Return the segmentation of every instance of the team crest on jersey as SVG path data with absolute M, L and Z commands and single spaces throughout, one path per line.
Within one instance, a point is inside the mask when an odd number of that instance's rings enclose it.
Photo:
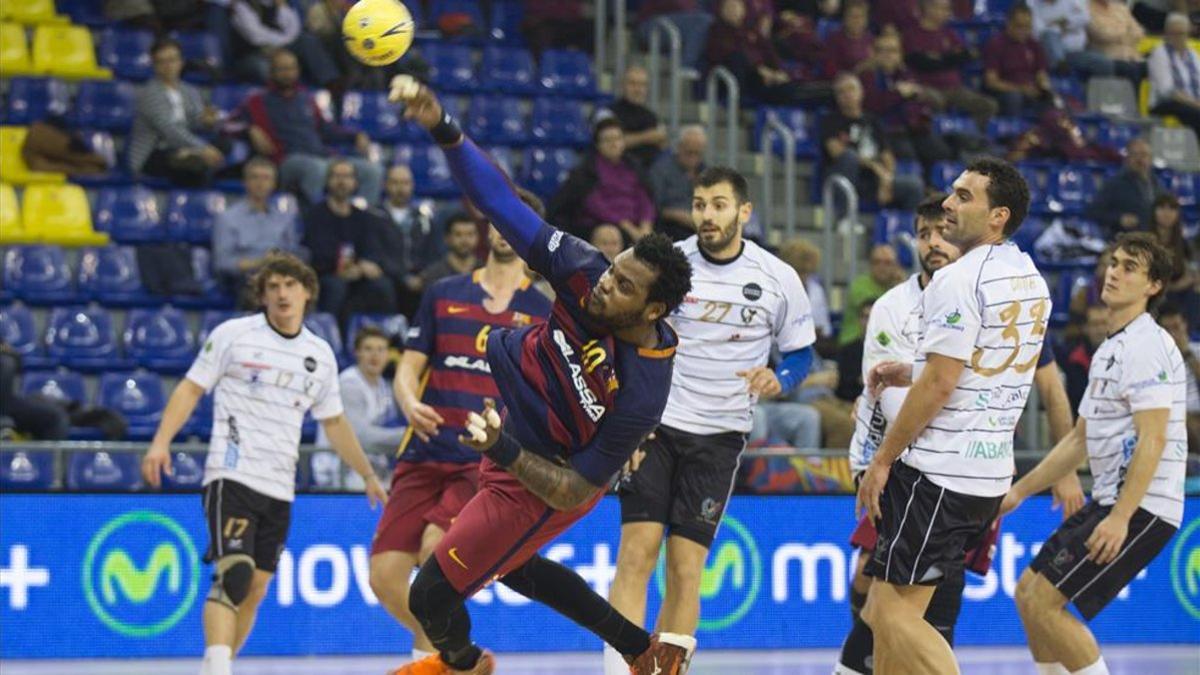
M 745 324 L 750 324 L 754 319 L 757 313 L 758 309 L 753 307 L 743 307 L 741 311 L 741 318 Z
M 743 286 L 742 291 L 743 295 L 747 300 L 756 301 L 760 299 L 763 294 L 763 290 L 761 286 L 753 281 Z
M 306 370 L 311 373 L 315 371 L 317 366 L 317 363 L 315 358 L 311 356 L 307 356 L 304 360 L 304 366 Z
M 889 345 L 892 341 L 889 335 L 884 331 L 880 331 L 876 336 L 876 340 L 878 344 L 885 347 Z

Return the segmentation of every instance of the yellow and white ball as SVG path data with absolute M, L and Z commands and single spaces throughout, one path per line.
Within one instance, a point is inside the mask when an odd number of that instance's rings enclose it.
M 399 60 L 411 46 L 415 30 L 415 23 L 407 7 L 397 0 L 359 0 L 348 11 L 343 21 L 342 32 L 346 48 L 358 61 L 371 66 L 384 66 Z

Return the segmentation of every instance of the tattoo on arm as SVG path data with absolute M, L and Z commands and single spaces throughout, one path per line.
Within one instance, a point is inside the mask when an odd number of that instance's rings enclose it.
M 507 467 L 507 471 L 514 476 L 529 490 L 556 510 L 566 511 L 580 506 L 593 496 L 599 488 L 587 481 L 584 477 L 569 466 L 561 466 L 536 454 L 522 449 L 514 462 Z

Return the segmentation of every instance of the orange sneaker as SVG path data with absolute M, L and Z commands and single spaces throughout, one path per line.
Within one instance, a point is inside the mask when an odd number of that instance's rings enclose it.
M 466 671 L 455 670 L 443 661 L 437 653 L 391 671 L 388 675 L 492 675 L 495 670 L 495 657 L 490 651 L 484 650 L 475 667 Z
M 691 657 L 696 645 L 696 639 L 691 636 L 669 633 L 651 635 L 651 646 L 631 663 L 631 675 L 682 675 L 687 672 Z

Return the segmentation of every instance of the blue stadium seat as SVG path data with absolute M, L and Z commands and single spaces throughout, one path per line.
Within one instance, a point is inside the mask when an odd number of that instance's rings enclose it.
M 202 396 L 190 418 L 180 430 L 178 438 L 187 438 L 191 436 L 196 436 L 206 441 L 210 439 L 211 435 L 213 412 L 213 397 L 211 393 Z
M 90 27 L 101 27 L 111 23 L 109 19 L 104 16 L 103 3 L 98 3 L 93 0 L 57 0 L 56 7 L 59 12 L 69 15 L 73 23 L 86 25 Z
M 477 142 L 487 144 L 514 145 L 524 145 L 529 139 L 528 128 L 521 110 L 521 101 L 517 98 L 505 96 L 477 96 L 473 100 L 466 116 L 466 128 L 468 135 Z
M 341 120 L 344 125 L 367 133 L 373 140 L 386 143 L 413 139 L 416 133 L 411 122 L 403 119 L 401 109 L 388 101 L 386 93 L 377 91 L 346 92 L 343 99 Z
M 102 406 L 120 413 L 129 424 L 126 436 L 133 440 L 148 440 L 153 437 L 162 415 L 166 400 L 161 379 L 157 374 L 141 371 L 131 373 L 105 373 L 101 376 L 98 387 L 98 403 Z
M 507 43 L 524 44 L 524 40 L 521 31 L 521 24 L 524 18 L 524 9 L 522 3 L 516 0 L 494 0 L 491 4 L 491 13 L 489 25 L 489 36 L 494 40 Z
M 114 81 L 84 80 L 79 85 L 72 109 L 73 124 L 78 127 L 89 127 L 115 131 L 126 132 L 131 128 L 134 115 L 134 86 L 128 82 Z
M 439 198 L 451 198 L 459 195 L 461 191 L 453 179 L 447 162 L 443 152 L 434 145 L 397 145 L 395 154 L 394 163 L 408 165 L 413 173 L 416 193 L 420 197 Z
M 1074 109 L 1081 109 L 1086 106 L 1086 94 L 1084 86 L 1085 79 L 1077 76 L 1052 76 L 1051 81 L 1052 89 L 1069 102 L 1072 102 L 1077 105 L 1071 106 Z
M 888 209 L 882 209 L 876 216 L 873 244 L 891 244 L 896 250 L 900 264 L 906 268 L 912 268 L 914 263 L 911 247 L 902 240 L 900 235 L 906 233 L 915 238 L 914 222 L 915 214 L 911 212 Z
M 206 454 L 198 452 L 173 452 L 172 457 L 172 474 L 162 474 L 162 486 L 165 491 L 197 491 L 201 489 L 204 477 Z
M 1026 253 L 1034 256 L 1034 245 L 1038 237 L 1044 232 L 1046 225 L 1042 218 L 1031 215 L 1024 220 L 1019 228 L 1012 236 L 1010 240 Z
M 82 249 L 78 282 L 80 294 L 89 300 L 112 306 L 149 306 L 163 303 L 163 298 L 150 293 L 143 287 L 135 249 L 131 246 L 110 245 L 103 247 Z
M 1198 203 L 1198 193 L 1200 193 L 1200 173 L 1187 173 L 1173 172 L 1166 182 L 1167 189 L 1177 197 L 1183 210 L 1192 210 L 1196 208 Z
M 1084 169 L 1065 168 L 1053 175 L 1049 184 L 1050 188 L 1046 203 L 1049 211 L 1053 213 L 1074 214 L 1082 213 L 1092 199 L 1096 191 L 1094 182 L 1089 172 Z
M 204 247 L 196 246 L 191 249 L 191 259 L 193 276 L 200 289 L 200 293 L 195 295 L 175 295 L 170 298 L 171 304 L 188 309 L 223 309 L 232 308 L 235 303 L 235 298 L 227 292 L 218 279 L 213 276 L 210 250 Z
M 139 366 L 156 372 L 175 374 L 185 372 L 190 366 L 196 351 L 196 345 L 186 315 L 179 310 L 166 306 L 156 309 L 134 309 L 128 316 L 123 338 L 125 354 L 136 361 Z
M 129 492 L 136 491 L 142 487 L 139 454 L 132 452 L 93 452 L 84 451 L 71 453 L 69 460 L 67 475 L 67 488 L 73 491 L 106 491 Z
M 311 412 L 306 412 L 302 421 L 301 434 L 301 443 L 311 443 L 315 441 L 317 430 L 317 421 L 311 416 Z M 299 483 L 304 480 L 311 484 L 311 470 L 307 471 L 302 474 L 300 467 L 310 464 L 306 462 L 299 462 L 297 473 L 297 489 L 301 489 Z
M 222 73 L 224 65 L 219 44 L 216 37 L 210 33 L 200 32 L 182 32 L 171 35 L 180 42 L 185 62 L 184 78 L 190 81 L 201 83 L 210 82 L 217 75 Z
M 1014 138 L 1027 131 L 1032 127 L 1032 123 L 1025 119 L 1018 117 L 994 117 L 989 121 L 987 131 L 987 137 L 992 140 L 1002 140 Z
M 543 89 L 552 94 L 582 97 L 591 97 L 597 94 L 596 83 L 591 64 L 591 56 L 580 51 L 551 49 L 542 53 L 540 82 Z
M 819 154 L 816 132 L 816 116 L 810 111 L 798 108 L 774 107 L 760 106 L 757 111 L 753 142 L 755 148 L 761 149 L 761 141 L 767 120 L 772 114 L 794 134 L 796 142 L 795 155 L 802 158 L 816 158 Z M 774 154 L 782 156 L 784 148 L 782 140 L 776 136 L 773 140 L 771 149 Z
M 46 356 L 44 352 L 41 337 L 37 330 L 36 322 L 32 311 L 21 303 L 13 303 L 0 308 L 0 339 L 20 355 L 24 370 L 32 370 L 53 367 L 57 361 Z
M 523 95 L 534 94 L 537 90 L 536 67 L 531 53 L 526 49 L 517 47 L 494 44 L 484 46 L 481 65 L 481 80 L 490 91 L 512 95 L 516 94 Z
M 111 315 L 97 306 L 54 307 L 49 317 L 46 335 L 46 350 L 48 355 L 69 368 L 86 372 L 95 372 L 108 370 L 129 369 L 133 362 L 121 357 L 118 351 Z
M 64 115 L 68 112 L 70 104 L 70 94 L 65 81 L 55 78 L 39 78 L 19 77 L 10 79 L 7 101 L 4 111 L 4 123 L 10 125 L 27 125 L 44 118 L 49 114 Z
M 22 394 L 37 394 L 66 403 L 70 401 L 84 406 L 89 402 L 83 376 L 79 373 L 60 368 L 53 371 L 28 372 L 24 375 L 22 383 Z M 93 427 L 73 427 L 69 428 L 69 440 L 84 441 L 104 440 L 104 434 L 100 429 Z
M 344 348 L 336 318 L 330 313 L 317 312 L 309 314 L 304 321 L 305 326 L 316 335 L 329 343 L 335 355 L 344 355 Z
M 977 134 L 979 131 L 973 120 L 969 117 L 962 115 L 952 115 L 945 114 L 941 115 L 936 115 L 933 119 L 933 127 L 936 132 L 943 135 L 951 133 L 956 133 Z
M 510 177 L 516 176 L 514 158 L 514 152 L 512 148 L 504 146 L 490 146 L 483 148 L 499 168 L 500 168 Z
M 212 105 L 223 113 L 228 114 L 237 109 L 256 88 L 252 85 L 229 83 L 221 83 L 213 87 L 210 93 Z
M 965 164 L 958 162 L 937 162 L 931 167 L 929 185 L 934 189 L 941 191 L 948 191 L 953 182 L 962 172 L 965 168 Z
M 136 185 L 127 187 L 109 187 L 98 190 L 91 199 L 94 226 L 97 231 L 106 232 L 115 240 L 122 243 L 141 243 L 163 241 L 167 236 L 159 210 L 158 203 L 154 193 L 146 187 Z
M 167 198 L 165 221 L 168 239 L 206 245 L 211 242 L 212 227 L 218 215 L 226 208 L 227 200 L 225 194 L 217 191 L 196 191 L 178 190 L 170 193 Z
M 576 101 L 564 98 L 539 98 L 534 101 L 531 121 L 533 140 L 540 145 L 567 145 L 581 147 L 591 145 L 591 129 L 584 116 L 581 105 Z
M 440 22 L 443 18 L 453 15 L 465 15 L 472 25 L 480 31 L 485 31 L 487 27 L 481 7 L 481 3 L 476 0 L 433 0 L 429 13 L 428 25 L 435 26 L 440 26 Z M 477 37 L 475 36 L 463 36 L 467 37 Z
M 116 77 L 126 80 L 141 81 L 149 79 L 153 74 L 153 67 L 149 52 L 154 40 L 154 34 L 149 31 L 109 28 L 100 34 L 98 52 L 99 64 L 112 70 Z
M 0 490 L 44 490 L 52 488 L 55 484 L 54 453 L 49 451 L 0 451 Z
M 534 147 L 527 150 L 523 164 L 524 184 L 531 190 L 543 198 L 547 198 L 554 193 L 565 179 L 578 160 L 575 151 L 568 148 L 552 148 Z
M 1098 125 L 1098 134 L 1095 141 L 1105 146 L 1122 151 L 1128 143 L 1142 134 L 1141 128 L 1134 124 L 1123 123 L 1106 120 Z
M 353 356 L 353 349 L 354 341 L 359 331 L 366 326 L 373 326 L 383 331 L 388 337 L 391 344 L 403 344 L 405 339 L 408 327 L 408 319 L 402 314 L 355 314 L 349 320 L 346 337 L 346 352 L 348 356 Z
M 476 76 L 470 46 L 445 42 L 432 42 L 421 45 L 420 54 L 429 64 L 429 78 L 437 90 L 447 92 L 472 92 L 476 87 Z
M 1073 270 L 1064 270 L 1059 274 L 1057 283 L 1051 286 L 1052 313 L 1051 320 L 1052 325 L 1056 326 L 1065 325 L 1069 319 L 1069 310 L 1071 298 L 1078 287 L 1088 285 L 1092 277 L 1092 271 L 1075 269 Z
M 219 325 L 224 322 L 234 318 L 238 318 L 241 314 L 235 311 L 221 310 L 214 309 L 205 311 L 201 317 L 199 330 L 197 336 L 197 345 L 203 345 L 207 339 L 209 334 Z
M 86 187 L 128 186 L 134 182 L 124 163 L 119 160 L 116 142 L 111 132 L 100 130 L 84 130 L 79 133 L 86 144 L 106 161 L 109 170 L 102 174 L 79 174 L 71 176 L 71 181 Z
M 69 303 L 78 300 L 70 269 L 61 248 L 47 245 L 10 246 L 4 254 L 3 284 L 6 290 L 27 303 L 38 305 Z

